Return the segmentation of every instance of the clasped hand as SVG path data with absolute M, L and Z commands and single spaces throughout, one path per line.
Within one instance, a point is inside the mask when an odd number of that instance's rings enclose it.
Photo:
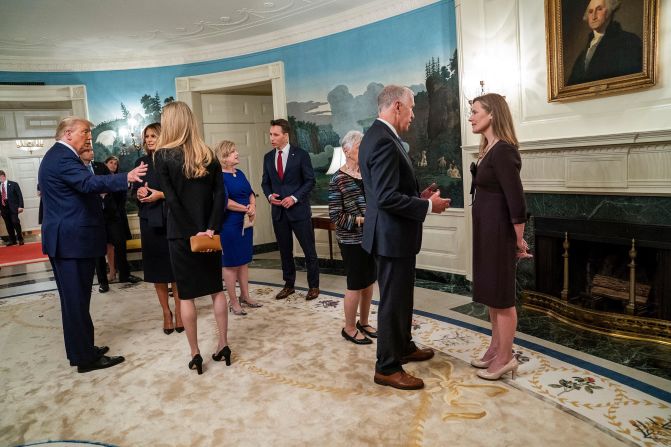
M 528 252 L 529 246 L 528 248 L 528 243 L 523 239 L 520 241 L 518 241 L 517 246 L 517 252 L 516 257 L 519 259 L 526 259 L 533 258 L 532 254 Z
M 280 194 L 273 193 L 271 196 L 270 202 L 272 205 L 281 206 L 285 208 L 289 208 L 291 207 L 296 203 L 292 197 L 288 196 L 281 200 L 278 199 L 279 195 Z
M 148 183 L 144 183 L 146 184 L 137 190 L 137 197 L 140 202 L 145 203 L 150 203 L 161 199 L 160 194 L 157 194 L 158 190 L 148 187 Z

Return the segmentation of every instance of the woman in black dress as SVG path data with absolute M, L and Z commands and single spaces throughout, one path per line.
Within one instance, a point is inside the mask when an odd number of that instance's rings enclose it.
M 491 344 L 482 358 L 471 360 L 472 367 L 481 368 L 477 375 L 483 379 L 496 380 L 509 371 L 514 375 L 518 367 L 518 363 L 511 353 L 517 323 L 515 282 L 517 260 L 532 257 L 527 251 L 529 247 L 523 237 L 526 215 L 526 207 L 520 175 L 521 160 L 511 114 L 504 98 L 497 94 L 486 94 L 474 99 L 470 119 L 473 133 L 482 134 L 478 162 L 472 166 L 474 190 L 472 215 L 473 219 L 473 301 L 488 305 L 492 331 Z
M 147 165 L 147 172 L 144 178 L 145 182 L 133 184 L 139 204 L 139 213 L 142 254 L 144 273 L 144 281 L 153 283 L 163 312 L 163 331 L 167 336 L 174 331 L 181 333 L 184 329 L 181 317 L 180 300 L 171 265 L 168 244 L 166 236 L 166 219 L 167 213 L 164 194 L 159 188 L 158 180 L 153 161 L 153 155 L 156 149 L 156 144 L 161 132 L 161 123 L 154 123 L 145 127 L 143 134 L 143 145 L 147 155 L 140 158 L 135 162 L 136 167 L 142 162 Z M 169 304 L 168 284 L 172 282 L 172 292 L 175 303 L 175 321 L 173 326 L 173 316 Z
M 119 282 L 129 282 L 133 283 L 139 281 L 139 279 L 130 274 L 130 268 L 127 259 L 126 241 L 132 237 L 130 230 L 126 212 L 127 191 L 120 191 L 106 194 L 103 199 L 103 212 L 106 226 L 107 240 L 107 255 L 109 267 L 108 281 L 111 282 L 117 280 L 117 271 L 119 275 Z M 119 159 L 115 156 L 109 156 L 104 163 L 110 174 L 115 174 L 119 173 Z
M 192 112 L 185 102 L 177 101 L 166 105 L 163 110 L 161 122 L 162 130 L 154 157 L 154 163 L 158 175 L 160 188 L 163 192 L 168 206 L 167 223 L 167 235 L 171 262 L 180 296 L 181 313 L 191 351 L 190 369 L 196 369 L 201 375 L 203 362 L 198 344 L 197 327 L 197 313 L 194 298 L 211 294 L 219 336 L 218 345 L 212 357 L 216 362 L 224 358 L 230 365 L 230 351 L 227 338 L 228 311 L 221 278 L 221 256 L 218 251 L 206 252 L 191 252 L 189 238 L 195 235 L 212 237 L 220 227 L 226 204 L 224 199 L 225 191 L 219 162 L 210 148 L 205 145 Z
M 358 161 L 359 148 L 363 135 L 360 131 L 350 131 L 343 138 L 341 144 L 346 157 L 345 163 L 334 175 L 329 184 L 329 217 L 336 227 L 336 238 L 341 251 L 347 279 L 347 288 L 344 300 L 345 326 L 341 331 L 342 338 L 359 345 L 371 344 L 372 340 L 368 337 L 377 338 L 377 331 L 368 321 L 373 293 L 373 287 L 377 276 L 375 258 L 362 248 L 363 227 L 366 209 L 366 203 Z M 357 308 L 359 308 L 359 321 L 356 321 Z

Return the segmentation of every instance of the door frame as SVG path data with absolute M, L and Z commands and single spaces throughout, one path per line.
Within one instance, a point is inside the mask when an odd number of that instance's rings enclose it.
M 287 119 L 287 109 L 284 65 L 282 61 L 272 62 L 272 63 L 215 73 L 175 78 L 176 93 L 177 99 L 188 104 L 198 119 L 202 130 L 202 107 L 201 94 L 224 88 L 240 87 L 271 81 L 273 104 L 273 111 L 274 119 L 282 118 Z

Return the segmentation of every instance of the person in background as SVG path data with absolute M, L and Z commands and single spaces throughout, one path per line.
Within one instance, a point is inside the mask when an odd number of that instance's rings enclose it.
M 98 194 L 105 192 L 126 191 L 128 182 L 141 181 L 147 166 L 141 165 L 126 174 L 95 176 L 84 165 L 79 156 L 86 142 L 91 140 L 91 122 L 83 118 L 69 117 L 60 121 L 55 134 L 56 143 L 45 154 L 38 171 L 38 181 L 44 206 L 42 229 L 42 251 L 49 256 L 58 290 L 60 301 L 66 354 L 72 366 L 76 366 L 79 374 L 114 366 L 124 361 L 124 357 L 109 357 L 104 354 L 110 350 L 105 346 L 94 346 L 94 328 L 89 309 L 96 258 L 104 255 L 105 249 L 104 223 Z
M 252 261 L 253 247 L 253 227 L 244 228 L 245 216 L 252 224 L 256 216 L 256 197 L 249 182 L 243 172 L 235 167 L 239 164 L 239 156 L 235 143 L 223 139 L 214 149 L 222 168 L 222 175 L 228 196 L 227 205 L 227 211 L 224 216 L 220 233 L 222 248 L 222 273 L 229 296 L 229 310 L 236 315 L 246 315 L 246 311 L 242 308 L 243 304 L 252 308 L 263 306 L 250 298 L 248 282 L 248 264 Z M 240 295 L 239 300 L 236 294 L 236 280 L 240 287 Z
M 510 371 L 513 377 L 519 365 L 512 353 L 513 344 L 517 323 L 517 315 L 515 306 L 516 292 L 516 268 L 518 260 L 532 257 L 527 251 L 529 247 L 523 237 L 526 218 L 526 207 L 522 183 L 520 177 L 521 159 L 511 113 L 505 100 L 501 95 L 493 93 L 477 97 L 473 100 L 470 121 L 473 133 L 481 134 L 481 140 L 478 161 L 472 168 L 474 190 L 472 214 L 473 230 L 473 301 L 488 306 L 492 332 L 490 345 L 482 357 L 471 361 L 473 367 L 482 368 L 477 374 L 480 378 L 495 380 Z
M 144 282 L 153 283 L 163 314 L 163 330 L 166 335 L 172 334 L 173 330 L 179 333 L 184 331 L 181 315 L 180 302 L 178 290 L 171 264 L 168 243 L 166 236 L 167 212 L 164 193 L 159 189 L 159 183 L 153 160 L 153 155 L 156 149 L 156 144 L 161 133 L 161 126 L 159 122 L 147 125 L 143 132 L 143 146 L 147 154 L 136 161 L 136 165 L 147 164 L 147 173 L 144 179 L 144 183 L 135 183 L 133 187 L 139 204 L 138 208 L 144 276 Z M 174 317 L 169 304 L 169 284 L 172 284 L 172 292 L 175 312 Z
M 107 167 L 104 163 L 96 162 L 94 160 L 94 154 L 91 141 L 90 140 L 85 143 L 79 155 L 86 168 L 94 175 L 109 175 L 110 173 Z M 107 263 L 104 255 L 97 259 L 96 266 L 96 274 L 98 281 L 99 287 L 98 289 L 99 293 L 107 293 L 109 290 L 109 283 L 107 273 Z M 104 199 L 108 194 L 102 192 L 99 196 L 100 206 L 103 211 L 103 216 L 105 216 Z M 107 234 L 107 230 L 105 228 L 105 234 Z
M 0 213 L 5 223 L 9 239 L 5 246 L 17 245 L 17 240 L 19 245 L 24 245 L 24 241 L 19 216 L 24 210 L 24 205 L 22 193 L 18 183 L 7 180 L 6 172 L 0 169 Z
M 311 218 L 310 194 L 315 184 L 315 177 L 309 154 L 303 149 L 290 145 L 289 140 L 290 125 L 286 119 L 272 120 L 269 134 L 273 149 L 265 154 L 263 166 L 262 189 L 271 206 L 273 226 L 281 257 L 284 285 L 283 289 L 276 295 L 276 299 L 284 299 L 294 293 L 296 270 L 293 255 L 293 235 L 295 235 L 305 255 L 309 288 L 305 300 L 313 300 L 319 296 L 319 265 L 316 252 L 314 231 Z
M 109 194 L 104 197 L 104 211 L 108 241 L 107 248 L 107 254 L 109 267 L 110 271 L 108 277 L 109 282 L 115 281 L 118 267 L 119 282 L 138 283 L 141 279 L 130 274 L 130 267 L 127 258 L 127 250 L 126 241 L 132 237 L 127 217 L 126 209 L 127 191 L 119 191 L 112 194 Z M 118 174 L 119 164 L 118 157 L 110 156 L 104 161 L 105 165 L 111 174 Z
M 228 310 L 221 278 L 221 258 L 219 252 L 191 252 L 190 236 L 206 236 L 212 238 L 221 225 L 226 204 L 224 199 L 225 193 L 220 164 L 212 151 L 204 142 L 192 111 L 185 102 L 175 101 L 164 106 L 161 121 L 161 131 L 154 156 L 154 162 L 159 181 L 159 189 L 163 192 L 168 207 L 167 222 L 167 236 L 171 263 L 180 297 L 181 314 L 190 348 L 192 358 L 187 367 L 203 374 L 203 361 L 198 343 L 197 324 L 197 310 L 193 299 L 210 294 L 213 304 L 213 309 L 218 331 L 218 341 L 216 353 L 211 356 L 216 362 L 225 359 L 226 365 L 230 364 L 231 351 L 228 345 L 227 331 L 228 327 Z
M 342 138 L 341 145 L 346 157 L 345 164 L 333 176 L 329 184 L 329 193 L 328 198 L 330 219 L 336 225 L 336 235 L 345 268 L 347 280 L 347 288 L 344 299 L 345 326 L 340 333 L 347 340 L 357 344 L 372 344 L 371 338 L 377 338 L 377 332 L 368 322 L 373 292 L 373 286 L 376 279 L 376 267 L 374 257 L 363 249 L 361 245 L 366 209 L 366 201 L 358 161 L 359 148 L 363 134 L 358 131 L 350 131 Z M 359 308 L 359 321 L 356 321 L 357 308 Z

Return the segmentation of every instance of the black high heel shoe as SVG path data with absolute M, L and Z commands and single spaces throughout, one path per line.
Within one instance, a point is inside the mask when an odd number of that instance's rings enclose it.
M 188 366 L 190 370 L 196 369 L 200 376 L 203 372 L 203 367 L 202 369 L 203 360 L 200 354 L 196 354 L 189 363 Z
M 217 354 L 212 354 L 212 359 L 216 361 L 221 361 L 223 355 L 226 365 L 230 366 L 231 362 L 230 358 L 231 356 L 231 352 L 230 347 L 226 346 L 220 350 Z
M 163 332 L 167 335 L 171 334 L 174 330 L 173 328 L 163 328 Z M 172 318 L 173 316 L 172 312 L 170 312 L 171 326 L 172 324 Z
M 180 333 L 184 331 L 184 327 L 182 326 L 178 326 L 174 328 L 177 333 Z

